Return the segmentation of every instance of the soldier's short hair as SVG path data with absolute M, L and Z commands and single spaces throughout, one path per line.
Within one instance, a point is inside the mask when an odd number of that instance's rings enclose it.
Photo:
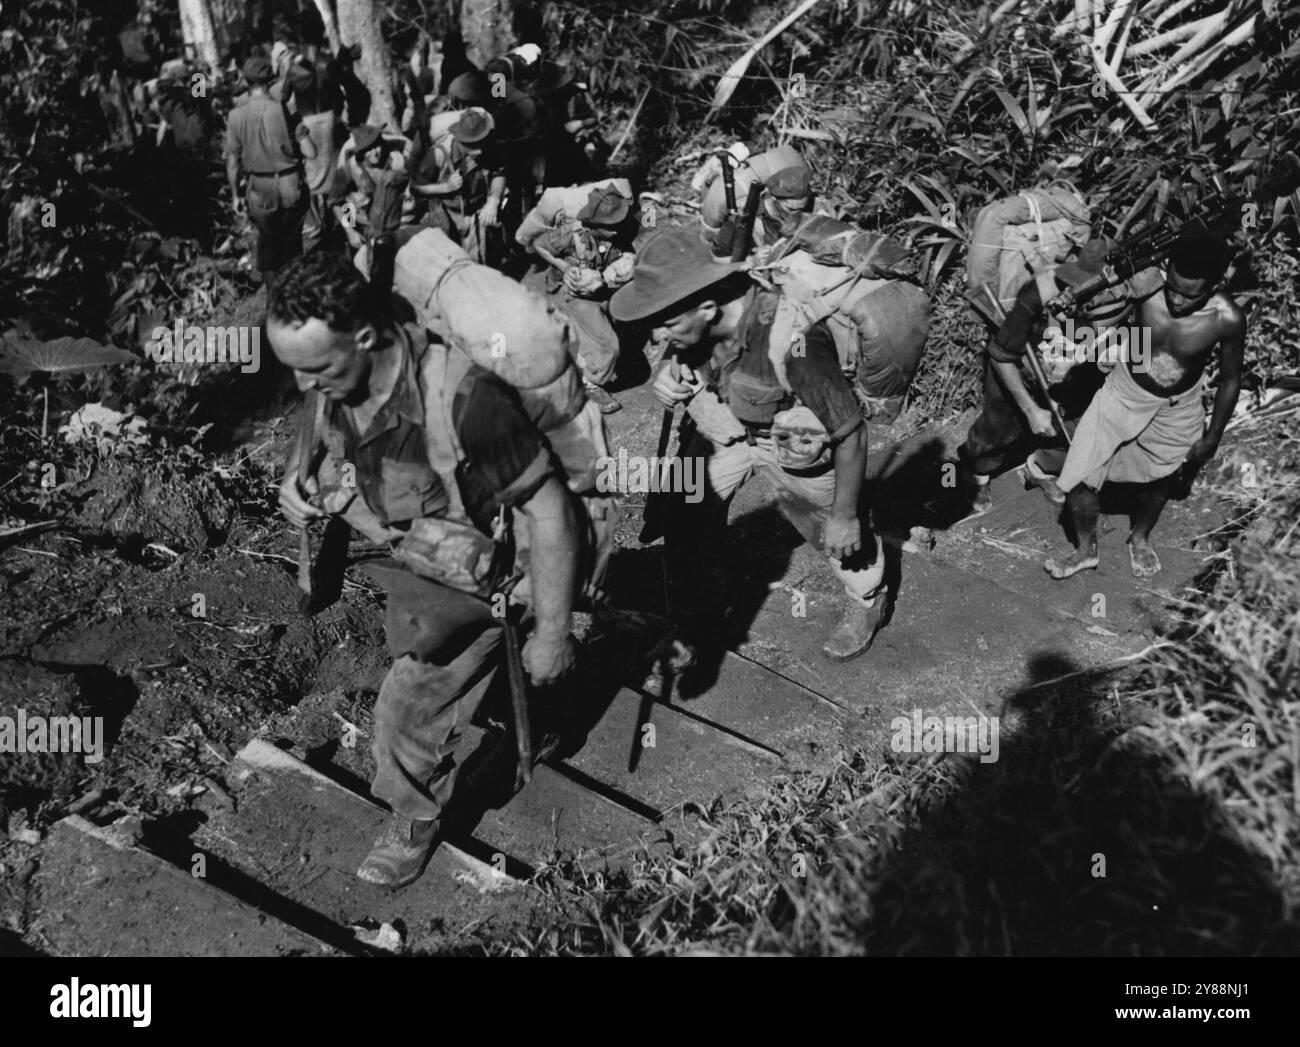
M 1215 283 L 1222 278 L 1229 264 L 1229 256 L 1227 242 L 1222 236 L 1207 232 L 1193 232 L 1181 236 L 1175 241 L 1170 254 L 1170 266 L 1181 276 L 1190 280 L 1206 280 Z
M 369 285 L 357 269 L 347 260 L 334 252 L 318 249 L 294 259 L 283 267 L 271 284 L 268 305 L 268 317 L 279 323 L 304 323 L 313 318 L 324 320 L 333 331 L 350 332 L 374 319 Z

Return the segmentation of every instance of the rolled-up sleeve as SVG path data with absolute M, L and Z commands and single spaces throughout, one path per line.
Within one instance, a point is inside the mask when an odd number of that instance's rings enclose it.
M 515 390 L 507 383 L 481 368 L 474 368 L 465 379 L 453 400 L 453 419 L 464 460 L 458 471 L 462 499 L 471 518 L 479 524 L 492 518 L 503 505 L 512 508 L 527 503 L 550 476 L 558 475 L 556 465 L 544 438 L 525 411 Z
M 988 344 L 987 349 L 990 359 L 996 362 L 1017 364 L 1021 361 L 1031 343 L 1037 343 L 1046 327 L 1041 298 L 1035 281 L 1031 281 L 1020 289 L 1016 299 L 1003 322 Z
M 864 423 L 865 417 L 862 405 L 854 393 L 849 379 L 845 377 L 840 367 L 838 353 L 832 336 L 823 322 L 812 326 L 805 335 L 803 355 L 791 356 L 787 365 L 787 377 L 794 394 L 819 418 L 834 444 L 842 440 Z

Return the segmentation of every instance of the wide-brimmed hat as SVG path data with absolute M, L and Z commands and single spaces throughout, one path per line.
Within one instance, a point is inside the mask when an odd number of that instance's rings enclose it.
M 777 171 L 764 182 L 765 187 L 772 197 L 779 199 L 797 199 L 809 196 L 811 192 L 811 180 L 810 173 L 806 167 L 798 166 L 790 166 Z
M 495 123 L 492 117 L 486 110 L 479 108 L 466 109 L 459 120 L 451 129 L 451 133 L 455 139 L 465 145 L 474 145 L 482 143 L 493 134 Z
M 354 147 L 353 151 L 355 156 L 360 156 L 368 152 L 380 143 L 382 137 L 380 128 L 367 124 L 357 126 L 352 130 L 351 137 Z
M 448 88 L 448 95 L 450 99 L 470 105 L 487 106 L 492 100 L 489 83 L 485 74 L 478 70 L 472 70 L 460 74 L 452 80 Z
M 666 312 L 700 292 L 744 269 L 740 263 L 716 262 L 709 247 L 690 231 L 679 229 L 664 229 L 650 237 L 638 251 L 632 280 L 613 294 L 609 304 L 611 317 L 620 322 L 644 320 Z
M 245 61 L 241 70 L 243 78 L 249 83 L 254 85 L 267 84 L 273 79 L 272 64 L 267 57 L 260 55 L 254 55 Z
M 578 213 L 578 220 L 586 224 L 601 226 L 618 226 L 628 217 L 631 200 L 611 185 L 596 188 L 592 190 L 585 205 Z

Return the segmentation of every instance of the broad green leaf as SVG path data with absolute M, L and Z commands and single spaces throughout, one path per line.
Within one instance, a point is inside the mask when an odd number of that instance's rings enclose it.
M 131 353 L 84 338 L 64 337 L 47 342 L 6 340 L 0 344 L 0 373 L 25 377 L 37 372 L 56 373 L 86 372 L 136 359 Z

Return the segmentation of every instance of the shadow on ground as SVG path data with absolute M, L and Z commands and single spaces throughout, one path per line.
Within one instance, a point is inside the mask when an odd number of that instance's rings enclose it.
M 874 954 L 981 955 L 1221 955 L 1294 954 L 1300 946 L 1300 928 L 1285 923 L 1283 903 L 1266 862 L 1243 846 L 1217 802 L 1194 791 L 1153 739 L 1097 693 L 1098 680 L 1088 673 L 1042 687 L 1079 667 L 1053 654 L 1040 652 L 1029 661 L 1030 683 L 1005 703 L 999 760 L 986 765 L 959 755 L 944 760 L 971 760 L 956 771 L 950 795 L 899 836 L 871 895 L 864 943 Z

